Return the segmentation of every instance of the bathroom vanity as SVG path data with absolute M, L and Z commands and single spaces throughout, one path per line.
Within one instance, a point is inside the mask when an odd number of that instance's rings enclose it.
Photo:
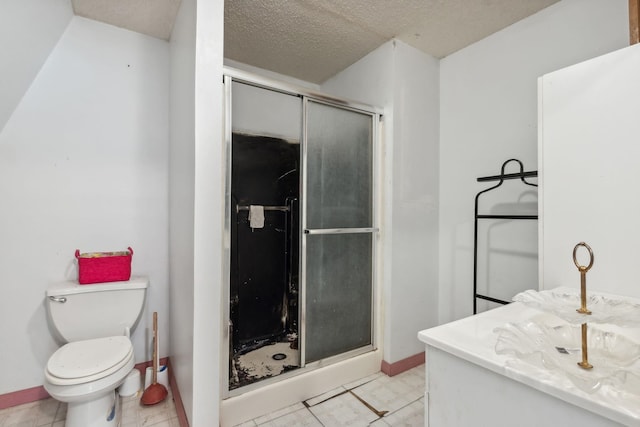
M 514 356 L 497 354 L 495 346 L 498 339 L 497 329 L 511 323 L 540 317 L 541 311 L 516 302 L 502 307 L 420 332 L 417 337 L 426 344 L 426 365 L 425 425 L 429 427 L 472 426 L 591 426 L 596 427 L 625 425 L 640 426 L 640 386 L 637 394 L 619 393 L 612 387 L 602 386 L 596 392 L 588 393 L 575 386 L 567 377 L 557 372 L 513 362 Z
M 640 210 L 640 197 L 635 186 L 637 182 L 637 160 L 640 156 L 640 146 L 637 142 L 637 112 L 640 107 L 640 80 L 636 77 L 640 64 L 640 43 L 548 74 L 539 79 L 538 125 L 539 145 L 538 169 L 542 172 L 539 181 L 539 281 L 541 289 L 550 289 L 566 284 L 575 284 L 574 293 L 578 290 L 578 274 L 571 260 L 571 249 L 576 242 L 587 240 L 596 251 L 596 267 L 589 274 L 590 288 L 635 298 L 634 303 L 640 302 L 640 289 L 637 278 L 637 248 L 640 230 L 636 225 Z M 420 332 L 418 337 L 426 346 L 425 424 L 430 427 L 501 426 L 640 426 L 640 362 L 636 359 L 630 367 L 634 371 L 632 375 L 621 374 L 621 387 L 606 384 L 591 392 L 576 383 L 567 372 L 576 365 L 568 362 L 563 369 L 546 369 L 544 355 L 529 365 L 516 354 L 498 354 L 495 347 L 501 332 L 495 330 L 514 322 L 524 322 L 540 318 L 542 311 L 517 302 L 484 313 Z M 637 326 L 618 331 L 637 344 L 640 340 Z M 593 361 L 592 374 L 608 378 L 599 365 Z M 620 351 L 625 356 L 640 356 L 640 351 Z M 609 361 L 614 367 L 619 361 L 614 350 Z M 584 378 L 589 374 L 576 372 Z

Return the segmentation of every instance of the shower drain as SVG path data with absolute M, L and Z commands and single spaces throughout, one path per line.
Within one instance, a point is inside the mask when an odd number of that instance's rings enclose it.
M 273 355 L 272 358 L 273 359 L 277 361 L 283 360 L 286 359 L 287 356 L 283 353 L 277 353 Z

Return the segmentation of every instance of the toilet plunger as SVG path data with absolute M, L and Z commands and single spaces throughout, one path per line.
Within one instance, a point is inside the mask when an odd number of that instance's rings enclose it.
M 144 391 L 140 402 L 144 405 L 154 405 L 163 401 L 168 394 L 168 392 L 164 385 L 157 383 L 158 357 L 157 316 L 157 312 L 153 312 L 153 331 L 154 335 L 153 344 L 153 369 L 152 384 Z

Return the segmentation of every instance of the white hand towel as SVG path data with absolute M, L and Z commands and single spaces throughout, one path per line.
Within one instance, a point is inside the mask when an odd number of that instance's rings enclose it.
M 264 228 L 264 207 L 259 205 L 250 205 L 249 213 L 249 217 L 248 217 L 251 228 Z

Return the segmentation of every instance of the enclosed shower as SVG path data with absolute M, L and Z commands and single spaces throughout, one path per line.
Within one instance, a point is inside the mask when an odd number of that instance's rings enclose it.
M 287 375 L 293 375 L 374 349 L 374 314 L 375 244 L 377 233 L 375 206 L 376 179 L 375 154 L 379 114 L 372 109 L 335 100 L 233 70 L 225 78 L 227 125 L 227 161 L 228 299 L 228 390 L 241 392 L 247 386 L 256 387 Z

